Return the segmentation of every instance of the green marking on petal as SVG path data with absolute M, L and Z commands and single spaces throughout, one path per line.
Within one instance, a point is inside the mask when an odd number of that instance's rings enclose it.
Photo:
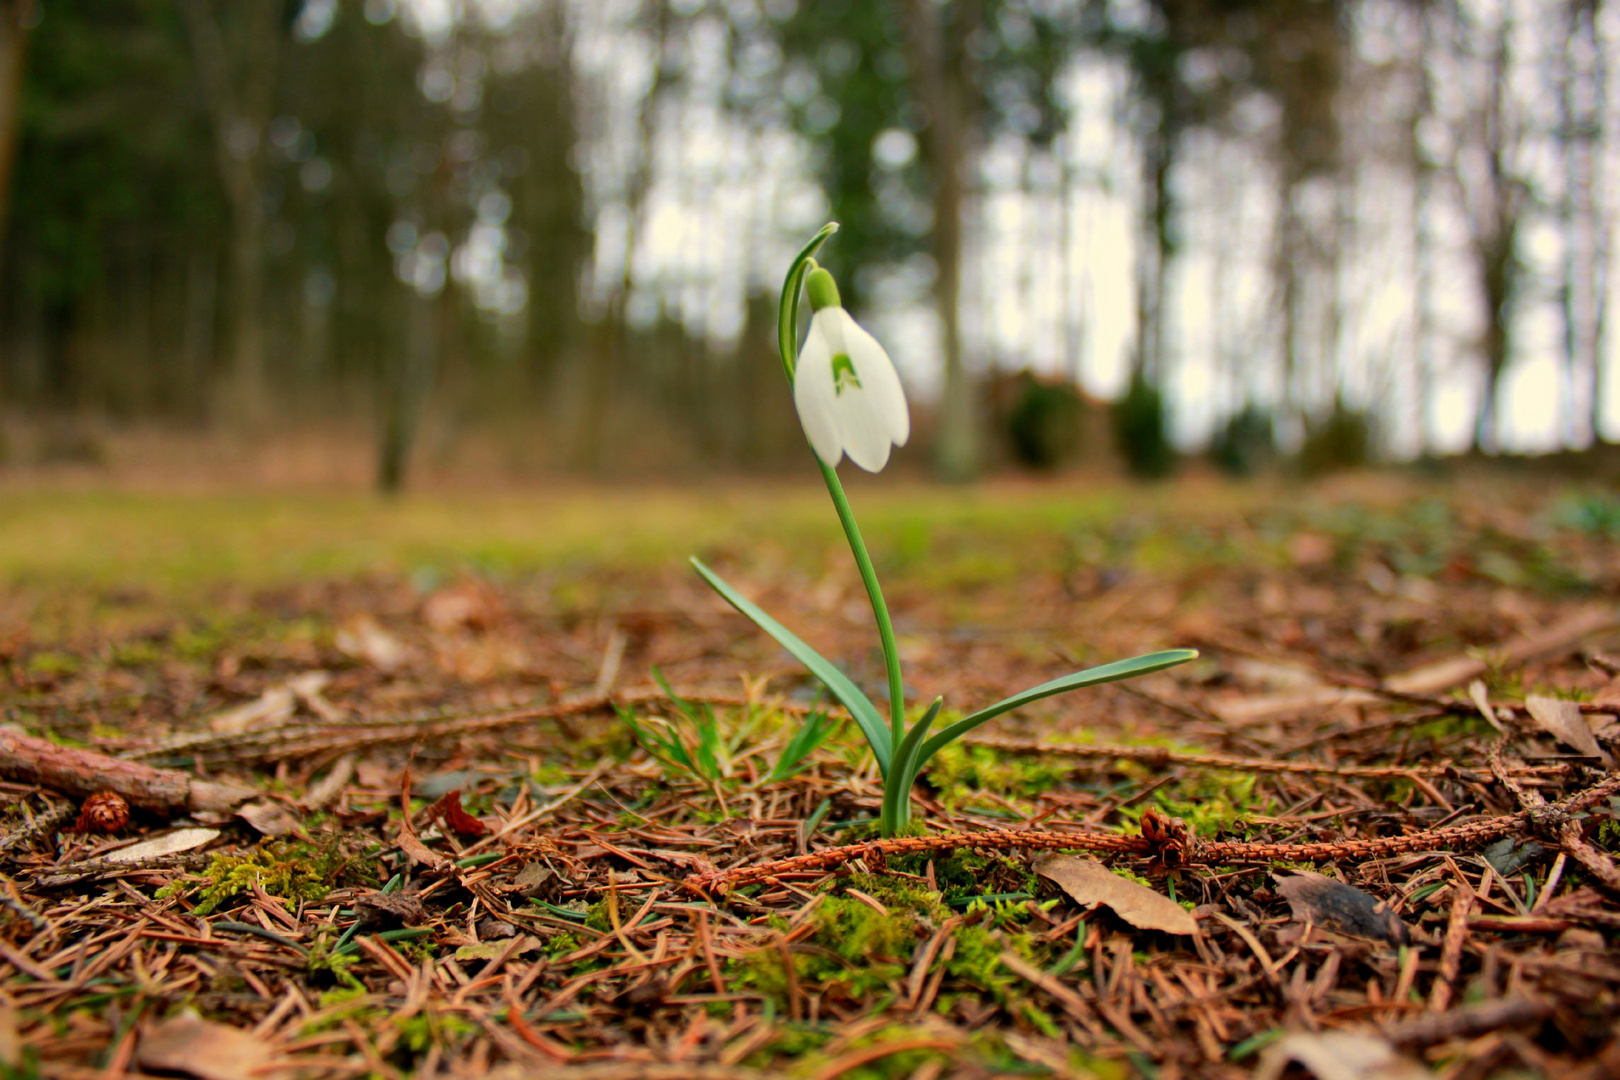
M 847 354 L 839 353 L 832 358 L 832 371 L 836 394 L 841 395 L 846 387 L 861 388 L 862 384 L 855 370 L 852 360 Z

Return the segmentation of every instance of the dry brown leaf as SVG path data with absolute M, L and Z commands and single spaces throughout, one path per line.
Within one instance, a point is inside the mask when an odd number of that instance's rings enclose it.
M 1273 874 L 1279 893 L 1288 901 L 1294 919 L 1338 932 L 1387 942 L 1396 946 L 1410 944 L 1411 929 L 1385 904 L 1366 892 L 1322 875 L 1306 871 L 1296 871 L 1285 875 Z
M 356 756 L 352 751 L 340 757 L 322 779 L 308 789 L 300 805 L 306 809 L 313 810 L 322 808 L 336 800 L 356 775 Z
M 489 832 L 488 827 L 481 821 L 466 812 L 462 805 L 460 790 L 449 791 L 425 811 L 429 816 L 438 820 L 447 828 L 462 836 L 482 836 Z
M 460 629 L 487 630 L 501 620 L 504 614 L 504 606 L 500 593 L 484 582 L 467 581 L 435 591 L 423 602 L 421 613 L 423 621 L 431 628 L 440 632 L 447 632 Z
M 277 726 L 292 718 L 296 705 L 295 691 L 286 685 L 268 688 L 256 699 L 222 711 L 211 716 L 207 721 L 210 729 L 217 734 L 239 734 L 250 730 Z
M 1397 1053 L 1388 1041 L 1375 1033 L 1350 1031 L 1301 1032 L 1289 1033 L 1265 1050 L 1255 1074 L 1255 1080 L 1277 1080 L 1290 1064 L 1298 1064 L 1321 1080 L 1425 1080 L 1433 1075 L 1429 1070 Z
M 1320 675 L 1312 669 L 1301 663 L 1238 657 L 1229 662 L 1231 672 L 1240 682 L 1271 691 L 1304 691 L 1317 689 L 1324 685 Z
M 406 658 L 407 649 L 396 637 L 384 630 L 371 615 L 360 615 L 348 621 L 335 635 L 334 642 L 339 650 L 350 657 L 383 671 L 392 671 L 401 666 Z
M 426 847 L 413 831 L 402 827 L 396 839 L 397 846 L 411 859 L 433 869 L 440 869 L 450 864 L 448 859 Z
M 263 1075 L 263 1068 L 273 1056 L 270 1046 L 247 1031 L 204 1020 L 195 1011 L 187 1009 L 143 1034 L 137 1053 L 138 1062 L 147 1070 L 185 1073 L 203 1080 L 244 1080 Z
M 109 853 L 104 857 L 105 861 L 119 863 L 139 863 L 147 860 L 185 852 L 206 845 L 220 836 L 219 829 L 194 827 L 178 829 Z
M 237 815 L 262 835 L 273 837 L 284 835 L 298 828 L 301 823 L 297 817 L 278 804 L 267 799 L 259 802 L 245 804 L 236 811 Z
M 285 685 L 294 695 L 300 705 L 324 721 L 331 723 L 341 722 L 344 718 L 344 712 L 324 697 L 324 690 L 331 681 L 332 675 L 326 671 L 316 670 L 302 673 L 288 680 Z
M 1473 703 L 1485 719 L 1500 733 L 1505 734 L 1506 732 L 1489 702 L 1487 688 L 1482 680 L 1476 679 L 1468 684 L 1467 691 Z
M 1526 699 L 1526 708 L 1531 716 L 1542 728 L 1560 741 L 1586 755 L 1602 759 L 1607 766 L 1613 761 L 1598 745 L 1584 716 L 1574 702 L 1537 695 L 1529 695 Z
M 1175 902 L 1151 889 L 1115 874 L 1095 860 L 1060 854 L 1051 854 L 1038 859 L 1033 866 L 1034 872 L 1055 882 L 1078 903 L 1087 906 L 1105 905 L 1127 922 L 1140 929 L 1184 935 L 1197 935 L 1196 921 L 1190 913 Z
M 417 892 L 384 893 L 377 891 L 355 895 L 353 902 L 366 922 L 392 923 L 407 926 L 418 926 L 427 920 L 427 913 Z

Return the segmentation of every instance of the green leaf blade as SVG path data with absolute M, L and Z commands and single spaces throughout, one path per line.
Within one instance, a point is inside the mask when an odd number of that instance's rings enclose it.
M 850 713 L 866 737 L 884 775 L 889 773 L 893 746 L 888 728 L 876 707 L 848 676 L 785 627 L 763 611 L 694 557 L 690 561 L 698 573 L 723 599 L 765 631 L 806 667 Z
M 885 786 L 882 818 L 886 834 L 891 835 L 898 828 L 908 823 L 910 792 L 924 759 L 922 755 L 923 742 L 937 717 L 943 704 L 943 697 L 935 699 L 926 712 L 907 733 L 894 753 Z
M 1200 653 L 1192 649 L 1171 649 L 1145 654 L 1067 675 L 1021 692 L 976 712 L 942 729 L 922 747 L 918 768 L 942 748 L 997 716 L 1044 698 L 1069 691 L 1152 673 L 1196 659 Z

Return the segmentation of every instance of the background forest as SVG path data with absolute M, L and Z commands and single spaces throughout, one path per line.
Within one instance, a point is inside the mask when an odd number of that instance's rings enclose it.
M 958 479 L 1016 460 L 1037 466 L 1106 459 L 1157 475 L 1179 454 L 1204 453 L 1238 473 L 1296 454 L 1308 468 L 1375 457 L 1582 448 L 1620 431 L 1608 320 L 1615 11 L 1594 0 L 816 0 L 0 0 L 0 461 L 97 460 L 108 432 L 137 428 L 263 439 L 334 430 L 369 448 L 378 484 L 399 487 L 412 461 L 484 460 L 509 470 L 768 469 L 803 453 L 772 354 L 773 293 L 791 252 L 828 217 L 844 225 L 827 254 L 851 307 L 890 345 L 918 408 L 921 437 L 901 458 Z

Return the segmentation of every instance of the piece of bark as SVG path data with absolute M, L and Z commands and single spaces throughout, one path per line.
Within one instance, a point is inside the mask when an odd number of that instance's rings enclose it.
M 227 812 L 259 794 L 251 788 L 200 780 L 175 770 L 160 769 L 90 751 L 59 746 L 48 741 L 0 729 L 0 776 L 19 782 L 36 784 L 76 796 L 86 796 L 105 791 L 115 792 L 133 806 L 161 814 L 177 812 Z

